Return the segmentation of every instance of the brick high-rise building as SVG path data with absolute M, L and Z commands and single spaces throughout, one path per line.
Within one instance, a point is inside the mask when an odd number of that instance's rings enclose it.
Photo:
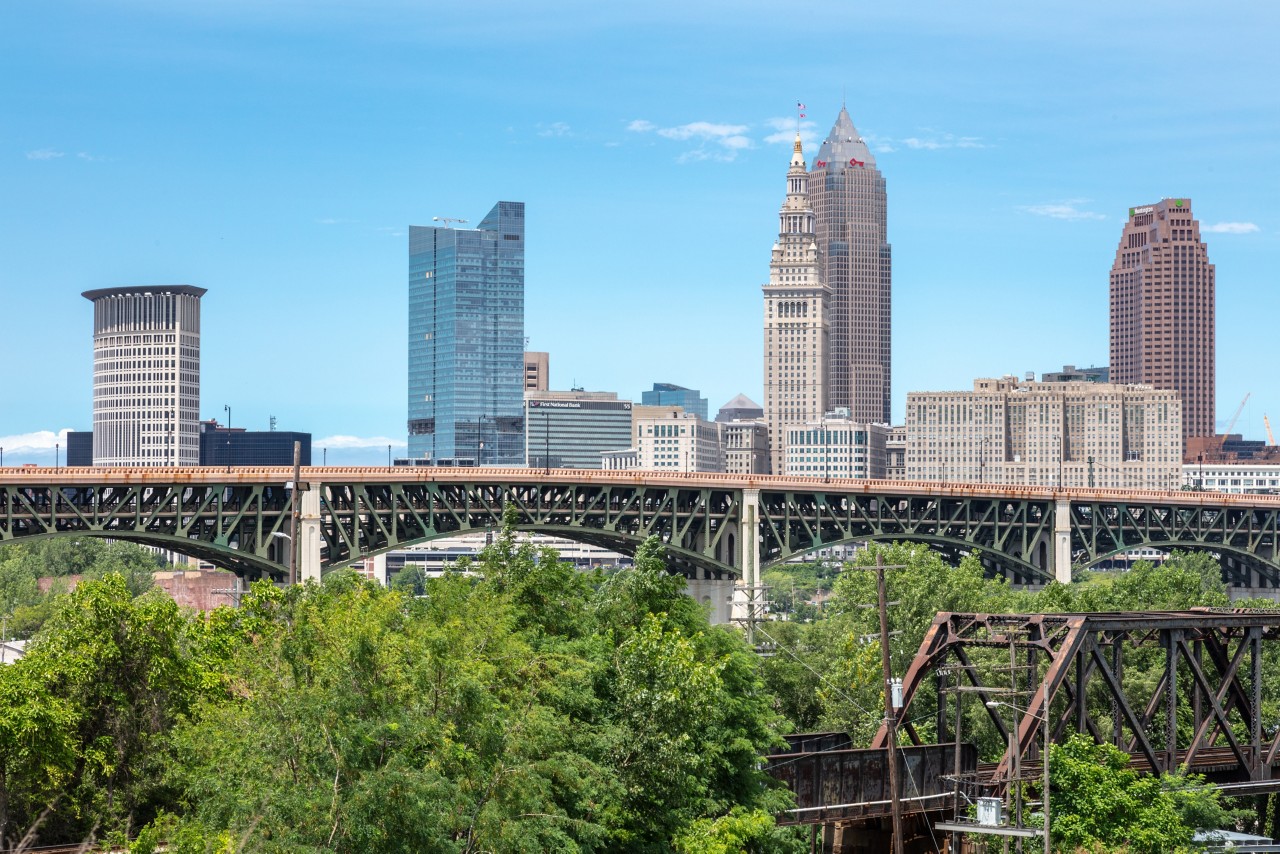
M 1215 434 L 1215 267 L 1210 263 L 1189 199 L 1165 199 L 1153 205 L 1130 208 L 1110 276 L 1110 381 L 1121 384 L 1141 383 L 1160 389 L 1174 389 L 1181 395 L 1184 452 L 1187 438 L 1211 436 Z
M 815 235 L 821 285 L 831 288 L 828 393 L 824 408 L 847 408 L 855 422 L 890 424 L 891 352 L 891 248 L 887 238 L 886 184 L 869 149 L 854 126 L 845 107 L 817 153 L 808 176 L 808 199 L 815 218 Z

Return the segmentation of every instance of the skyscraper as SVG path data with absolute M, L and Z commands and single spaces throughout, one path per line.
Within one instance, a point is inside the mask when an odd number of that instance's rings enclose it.
M 408 451 L 410 459 L 430 459 L 434 465 L 524 465 L 523 383 L 524 379 L 524 203 L 499 201 L 475 229 L 409 226 L 408 367 Z
M 870 151 L 843 105 L 834 126 L 821 146 L 809 174 L 808 195 L 814 215 L 820 281 L 834 294 L 829 312 L 831 333 L 827 408 L 848 408 L 854 422 L 889 423 L 891 410 L 891 247 L 887 240 L 886 185 Z
M 82 295 L 93 303 L 93 464 L 97 466 L 196 466 L 199 462 L 200 348 L 200 299 L 207 290 L 189 285 L 166 285 L 110 288 L 85 291 Z
M 787 191 L 780 213 L 779 237 L 772 250 L 769 283 L 764 286 L 764 412 L 770 435 L 771 472 L 782 474 L 786 451 L 784 430 L 787 425 L 820 419 L 828 404 L 829 354 L 828 324 L 833 291 L 821 281 L 820 254 L 815 238 L 815 217 L 809 203 L 808 188 L 809 174 L 806 170 L 801 139 L 797 134 L 787 175 Z
M 1210 262 L 1188 199 L 1165 199 L 1153 205 L 1130 208 L 1110 275 L 1110 330 L 1111 382 L 1122 384 L 1139 383 L 1180 392 L 1182 404 L 1184 452 L 1187 438 L 1215 435 L 1215 268 Z

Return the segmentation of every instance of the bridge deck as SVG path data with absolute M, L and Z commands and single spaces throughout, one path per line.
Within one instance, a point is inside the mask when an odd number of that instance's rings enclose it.
M 302 481 L 373 483 L 492 482 L 625 484 L 666 487 L 715 487 L 805 492 L 826 491 L 843 494 L 875 494 L 887 492 L 904 495 L 936 497 L 988 497 L 1086 501 L 1099 500 L 1159 501 L 1188 506 L 1280 507 L 1280 495 L 1242 495 L 1213 492 L 1063 488 L 906 480 L 856 480 L 764 475 L 743 475 L 699 472 L 611 471 L 588 469 L 555 469 L 476 467 L 449 468 L 401 467 L 303 467 Z M 277 483 L 293 480 L 292 467 L 134 467 L 20 467 L 0 468 L 0 483 L 72 484 Z

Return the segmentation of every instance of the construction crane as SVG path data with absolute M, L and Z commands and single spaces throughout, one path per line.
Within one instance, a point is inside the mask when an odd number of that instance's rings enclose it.
M 1275 447 L 1276 443 L 1268 417 L 1265 413 L 1263 417 L 1269 447 Z
M 1220 444 L 1220 449 L 1225 445 L 1227 438 L 1231 433 L 1247 402 L 1251 395 L 1251 392 L 1246 394 L 1229 423 L 1222 437 Z
M 431 218 L 436 222 L 444 223 L 444 227 L 449 228 L 453 226 L 450 224 L 467 224 L 469 220 L 449 217 L 437 217 L 439 216 Z

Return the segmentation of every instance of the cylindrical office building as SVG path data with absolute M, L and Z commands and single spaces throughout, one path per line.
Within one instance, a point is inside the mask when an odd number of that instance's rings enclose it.
M 200 299 L 207 289 L 185 285 L 164 285 L 96 289 L 82 294 L 94 304 L 93 464 L 97 466 L 198 466 L 199 462 L 200 346 Z

